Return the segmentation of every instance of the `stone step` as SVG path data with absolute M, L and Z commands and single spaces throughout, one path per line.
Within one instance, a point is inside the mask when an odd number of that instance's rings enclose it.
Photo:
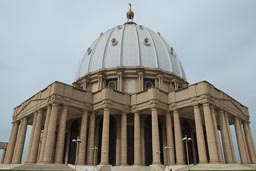
M 14 168 L 16 170 L 52 170 L 67 171 L 72 171 L 74 170 L 67 165 L 63 164 L 25 164 Z

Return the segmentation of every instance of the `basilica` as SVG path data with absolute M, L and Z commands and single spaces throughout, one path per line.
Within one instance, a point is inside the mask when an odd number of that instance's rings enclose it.
M 204 164 L 220 163 L 224 164 L 237 163 L 234 147 L 234 143 L 238 143 L 239 155 L 242 164 L 256 164 L 256 156 L 249 118 L 248 108 L 207 81 L 190 84 L 187 81 L 183 67 L 173 47 L 168 44 L 160 34 L 144 26 L 134 22 L 134 13 L 130 8 L 127 13 L 127 21 L 123 24 L 114 27 L 101 34 L 87 49 L 78 69 L 75 82 L 71 85 L 56 81 L 14 108 L 12 124 L 13 124 L 3 161 L 4 164 L 20 164 L 22 159 L 26 135 L 30 137 L 27 155 L 25 162 L 29 164 L 43 163 L 91 165 L 132 166 Z M 235 127 L 236 142 L 233 141 L 230 129 L 231 124 Z M 33 126 L 30 135 L 26 134 L 28 125 Z

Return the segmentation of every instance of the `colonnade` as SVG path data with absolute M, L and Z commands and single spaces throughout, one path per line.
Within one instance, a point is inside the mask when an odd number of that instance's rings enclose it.
M 231 117 L 228 113 L 220 109 L 216 110 L 216 107 L 207 103 L 200 105 L 196 103 L 193 107 L 194 121 L 197 144 L 199 163 L 236 163 L 235 154 L 229 124 Z M 65 137 L 68 111 L 68 107 L 57 104 L 50 104 L 45 110 L 41 109 L 34 113 L 33 121 L 26 163 L 63 163 L 65 143 Z M 168 153 L 165 154 L 169 164 L 184 164 L 185 158 L 182 139 L 182 131 L 180 121 L 182 115 L 178 109 L 165 113 L 166 145 L 168 148 Z M 85 109 L 81 116 L 81 124 L 79 136 L 81 140 L 76 158 L 76 162 L 82 165 L 86 164 L 90 165 L 94 164 L 94 153 L 92 149 L 95 145 L 96 114 L 93 112 L 88 113 Z M 5 164 L 14 164 L 21 163 L 22 156 L 26 134 L 28 118 L 24 117 L 18 121 L 14 121 L 4 161 Z M 252 163 L 256 163 L 256 159 L 253 140 L 249 126 L 249 123 L 237 117 L 233 116 L 235 129 L 239 150 L 240 157 L 243 164 Z M 159 122 L 158 124 L 159 111 L 156 107 L 151 108 L 152 144 L 152 165 L 161 165 L 160 154 L 159 130 Z M 105 165 L 109 164 L 109 145 L 110 112 L 110 108 L 103 108 L 103 124 L 101 149 L 100 164 Z M 139 110 L 134 115 L 134 165 L 143 165 L 142 158 L 142 154 L 141 115 Z M 120 165 L 127 165 L 127 113 L 122 111 L 120 123 L 120 154 L 118 158 Z M 218 131 L 220 127 L 221 141 Z M 43 125 L 44 122 L 44 131 L 41 133 Z M 40 144 L 40 136 L 42 133 L 42 138 Z M 222 156 L 222 149 L 224 154 L 224 159 Z M 89 126 L 89 132 L 86 131 Z

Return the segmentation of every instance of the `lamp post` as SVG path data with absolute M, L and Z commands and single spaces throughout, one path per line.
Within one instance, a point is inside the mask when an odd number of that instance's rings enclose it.
M 91 150 L 93 150 L 93 158 L 94 170 L 96 170 L 96 152 L 98 149 L 98 147 L 96 146 L 92 147 Z
M 188 147 L 189 140 L 190 141 L 193 139 L 189 137 L 188 138 L 186 134 L 185 137 L 182 138 L 182 140 L 185 144 L 186 149 L 186 153 L 188 164 L 189 165 L 190 161 L 189 163 L 189 158 Z
M 170 166 L 169 162 L 170 158 L 169 160 L 169 151 L 171 148 L 171 147 L 167 145 L 165 146 L 164 147 L 165 151 L 166 149 L 167 159 L 167 165 L 168 171 L 169 171 L 169 164 Z
M 77 138 L 72 140 L 73 143 L 76 143 L 76 152 L 75 156 L 76 154 L 75 161 L 75 171 L 76 171 L 77 160 L 77 156 L 79 145 L 80 142 L 81 144 L 81 141 L 79 137 L 79 135 Z

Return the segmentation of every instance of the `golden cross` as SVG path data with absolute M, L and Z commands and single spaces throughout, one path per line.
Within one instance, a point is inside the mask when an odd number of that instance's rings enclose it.
M 130 9 L 131 11 L 131 8 L 132 4 L 130 3 L 129 2 Z

